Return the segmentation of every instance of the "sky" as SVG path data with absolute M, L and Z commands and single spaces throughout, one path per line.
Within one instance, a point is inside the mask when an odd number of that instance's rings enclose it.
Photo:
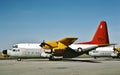
M 54 40 L 58 40 L 65 37 L 71 37 L 69 36 L 80 38 L 75 42 L 81 42 L 90 41 L 92 38 L 101 20 L 102 21 L 103 20 L 107 22 L 108 27 L 109 37 L 111 43 L 119 43 L 120 41 L 120 0 L 0 0 L 0 50 L 12 48 L 12 45 L 19 43 L 41 43 L 43 40 L 48 41 Z

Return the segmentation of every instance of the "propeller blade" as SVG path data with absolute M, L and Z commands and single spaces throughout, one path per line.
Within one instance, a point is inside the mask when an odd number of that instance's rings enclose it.
M 50 49 L 54 48 L 49 44 L 47 44 L 43 39 L 43 42 L 38 46 L 43 47 L 46 45 L 50 47 Z
M 116 50 L 115 45 L 114 43 L 113 47 L 114 53 Z
M 45 41 L 43 39 L 43 42 L 38 46 L 42 47 L 45 46 Z

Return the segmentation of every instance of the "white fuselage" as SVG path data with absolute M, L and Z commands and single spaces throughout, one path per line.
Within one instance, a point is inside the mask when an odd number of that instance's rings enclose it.
M 115 52 L 113 48 L 114 47 L 98 47 L 100 48 L 96 48 L 96 49 L 89 52 L 89 55 L 95 57 L 116 57 L 118 52 Z
M 80 52 L 82 49 L 83 52 L 87 51 L 91 51 L 91 49 L 97 47 L 97 45 L 93 44 L 71 44 L 69 47 L 74 50 L 78 52 Z
M 43 49 L 39 46 L 41 44 L 37 44 L 33 43 L 35 44 L 31 44 L 25 43 L 27 44 L 18 44 L 14 45 L 12 49 L 7 50 L 7 54 L 11 56 L 20 57 L 49 57 L 49 54 L 46 54 Z
M 48 57 L 49 58 L 51 54 L 49 53 L 48 53 L 50 51 L 51 50 L 45 50 L 39 46 L 41 44 L 32 43 L 34 44 L 27 43 L 23 43 L 25 44 L 18 44 L 14 45 L 12 49 L 8 50 L 7 49 L 7 54 L 11 56 L 22 57 Z M 67 50 L 69 52 L 64 53 L 64 57 L 67 58 L 71 57 L 70 58 L 76 57 L 83 54 L 88 52 L 92 50 L 94 50 L 92 49 L 97 47 L 97 45 L 82 44 L 72 44 L 68 47 L 71 49 Z M 46 52 L 46 51 L 48 51 L 48 52 Z

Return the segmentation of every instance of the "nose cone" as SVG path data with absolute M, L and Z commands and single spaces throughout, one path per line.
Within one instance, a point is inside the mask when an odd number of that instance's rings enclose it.
M 7 54 L 7 50 L 3 50 L 2 52 L 2 56 L 5 57 L 9 57 L 8 52 Z
M 3 50 L 2 53 L 7 55 L 7 50 Z

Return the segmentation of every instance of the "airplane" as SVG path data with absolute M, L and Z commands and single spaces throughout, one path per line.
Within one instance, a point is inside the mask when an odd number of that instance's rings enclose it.
M 93 50 L 99 47 L 102 47 L 110 45 L 109 42 L 108 32 L 107 29 L 107 25 L 105 21 L 101 21 L 100 24 L 97 29 L 95 34 L 93 38 L 90 42 L 86 42 L 71 44 L 79 38 L 73 37 L 67 37 L 57 41 L 47 42 L 44 41 L 40 44 L 22 44 L 21 43 L 22 47 L 20 47 L 20 44 L 18 44 L 12 47 L 14 48 L 7 50 L 3 50 L 3 52 L 1 53 L 6 54 L 11 56 L 15 56 L 19 58 L 16 59 L 19 61 L 21 61 L 21 58 L 28 57 L 36 57 L 40 58 L 41 57 L 46 57 L 50 59 L 48 60 L 54 60 L 60 58 L 60 59 L 63 58 L 73 58 L 86 53 L 87 55 L 89 52 L 89 51 Z
M 39 46 L 41 44 L 35 43 L 19 43 L 21 44 L 16 44 L 12 46 L 12 49 L 4 50 L 2 51 L 2 55 L 4 58 L 7 54 L 7 56 L 17 57 L 17 61 L 21 61 L 22 58 L 49 58 L 51 54 L 45 52 L 45 50 L 42 50 L 44 49 Z M 66 43 L 70 43 L 67 45 L 72 44 L 76 39 L 77 41 L 77 38 L 71 37 L 68 37 L 64 38 L 58 41 L 60 41 Z
M 109 57 L 116 58 L 120 58 L 120 47 L 110 46 L 106 47 L 101 47 L 96 49 L 89 52 L 89 55 L 95 58 L 96 59 L 98 57 Z

